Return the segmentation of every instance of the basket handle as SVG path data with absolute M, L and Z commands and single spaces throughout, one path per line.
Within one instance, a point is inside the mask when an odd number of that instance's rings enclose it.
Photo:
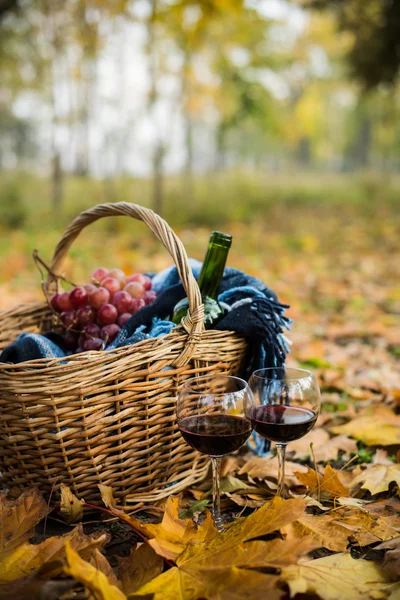
M 203 330 L 204 307 L 198 285 L 193 275 L 184 246 L 167 222 L 150 209 L 134 204 L 123 202 L 118 203 L 102 204 L 96 206 L 85 211 L 75 218 L 65 231 L 54 252 L 46 285 L 47 291 L 51 293 L 57 291 L 57 280 L 51 273 L 57 273 L 70 247 L 81 231 L 88 225 L 101 218 L 111 216 L 128 216 L 144 222 L 169 252 L 177 268 L 178 273 L 189 301 L 189 312 L 181 322 L 188 335 L 188 339 L 182 352 L 175 362 L 176 367 L 182 366 L 189 362 L 195 351 Z

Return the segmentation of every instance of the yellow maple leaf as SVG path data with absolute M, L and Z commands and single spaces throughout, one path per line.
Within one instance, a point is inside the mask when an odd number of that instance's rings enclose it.
M 389 408 L 380 406 L 379 409 L 374 409 L 372 413 L 354 418 L 344 425 L 334 427 L 330 430 L 336 434 L 345 434 L 363 442 L 365 445 L 379 445 L 383 446 L 400 444 L 400 418 L 392 411 Z
M 304 513 L 307 502 L 303 499 L 286 500 L 276 497 L 246 518 L 238 519 L 232 525 L 210 541 L 197 545 L 188 545 L 185 551 L 176 560 L 177 565 L 146 584 L 136 591 L 135 596 L 154 594 L 154 600 L 174 600 L 183 593 L 185 600 L 196 600 L 203 597 L 240 598 L 252 598 L 268 596 L 274 600 L 281 597 L 282 592 L 276 587 L 277 577 L 256 572 L 253 568 L 280 567 L 296 562 L 299 557 L 315 546 L 310 538 L 286 541 L 275 539 L 268 541 L 252 541 L 259 537 L 280 529 Z
M 281 577 L 289 586 L 291 598 L 298 594 L 316 594 L 323 600 L 336 600 L 340 599 L 353 600 L 382 599 L 387 597 L 387 593 L 395 584 L 389 585 L 382 569 L 370 561 L 360 559 L 356 560 L 346 553 L 340 553 L 319 559 L 308 561 L 301 564 L 284 567 L 281 573 Z
M 368 467 L 354 479 L 352 481 L 352 487 L 354 487 L 360 483 L 362 483 L 362 488 L 367 490 L 374 495 L 388 490 L 391 482 L 396 482 L 399 488 L 400 486 L 400 464 L 389 464 L 391 465 L 378 464 L 372 465 Z
M 180 519 L 178 515 L 179 511 L 179 503 L 178 498 L 170 497 L 166 503 L 162 522 L 158 524 L 144 523 L 114 508 L 112 511 L 125 521 L 131 524 L 134 528 L 143 533 L 146 537 L 151 538 L 148 542 L 158 554 L 168 559 L 173 560 L 183 552 L 188 544 L 199 544 L 214 538 L 218 533 L 212 518 L 211 513 L 207 511 L 204 523 L 198 526 L 190 519 Z
M 40 568 L 47 563 L 54 563 L 54 567 L 51 574 L 55 576 L 61 567 L 61 562 L 58 567 L 57 562 L 63 559 L 65 555 L 65 546 L 67 541 L 73 549 L 83 552 L 84 556 L 89 556 L 104 545 L 109 537 L 105 534 L 98 536 L 88 536 L 83 533 L 82 525 L 80 525 L 62 536 L 53 536 L 48 538 L 39 544 L 31 544 L 26 541 L 14 548 L 0 559 L 0 584 L 4 584 L 19 578 L 29 576 L 39 571 Z M 50 571 L 46 575 L 50 577 Z
M 307 473 L 297 472 L 295 473 L 299 481 L 313 492 L 319 490 L 322 492 L 327 492 L 335 497 L 344 497 L 349 495 L 350 491 L 340 480 L 338 474 L 328 463 L 325 469 L 323 477 L 320 476 L 315 470 L 308 467 Z
M 82 559 L 77 552 L 72 549 L 68 541 L 65 548 L 66 560 L 64 567 L 65 573 L 81 583 L 91 592 L 96 600 L 127 600 L 127 596 L 119 589 L 114 585 L 110 583 L 106 575 L 88 562 Z

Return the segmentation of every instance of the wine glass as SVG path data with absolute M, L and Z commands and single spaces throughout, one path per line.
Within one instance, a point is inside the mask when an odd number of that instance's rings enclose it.
M 214 521 L 218 530 L 223 530 L 220 509 L 220 465 L 222 456 L 238 450 L 250 436 L 252 430 L 251 417 L 254 402 L 252 393 L 246 381 L 234 376 L 220 375 L 212 375 L 191 378 L 186 381 L 177 399 L 177 420 L 180 431 L 186 442 L 193 448 L 199 452 L 210 456 L 212 460 L 213 484 L 213 511 Z
M 284 498 L 285 462 L 285 455 L 288 442 L 301 438 L 309 432 L 315 424 L 320 408 L 320 390 L 314 375 L 308 370 L 296 368 L 267 368 L 255 371 L 250 378 L 249 385 L 253 393 L 255 405 L 253 409 L 253 417 L 252 421 L 254 429 L 259 435 L 276 443 L 279 469 L 277 494 Z

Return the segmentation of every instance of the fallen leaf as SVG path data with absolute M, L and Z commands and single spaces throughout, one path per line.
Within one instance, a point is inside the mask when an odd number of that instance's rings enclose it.
M 288 454 L 290 454 L 292 458 L 303 459 L 311 456 L 311 450 L 310 445 L 313 444 L 314 452 L 329 441 L 330 437 L 328 433 L 323 428 L 319 427 L 312 430 L 304 437 L 290 443 L 287 449 Z
M 101 484 L 98 484 L 98 485 L 101 495 L 102 500 L 106 507 L 111 507 L 116 505 L 115 500 L 113 496 L 113 494 L 112 487 Z
M 382 449 L 377 449 L 372 461 L 373 464 L 389 465 L 393 465 L 393 461 L 389 460 L 388 457 L 387 451 L 386 451 Z
M 400 530 L 400 499 L 394 496 L 394 497 L 382 500 L 375 502 L 368 502 L 367 507 L 368 513 L 381 519 L 386 522 L 389 527 L 393 527 Z
M 173 560 L 182 553 L 188 544 L 198 544 L 211 539 L 217 535 L 217 530 L 210 512 L 206 510 L 206 517 L 205 522 L 198 526 L 190 519 L 179 519 L 179 511 L 178 498 L 169 497 L 165 505 L 162 522 L 158 524 L 144 523 L 120 511 L 113 508 L 113 512 L 123 520 L 129 523 L 136 529 L 141 532 L 147 537 L 151 538 L 148 542 L 158 554 L 168 559 Z
M 220 493 L 231 493 L 235 492 L 239 490 L 248 489 L 252 489 L 252 486 L 250 486 L 245 482 L 235 477 L 229 475 L 221 479 L 220 486 Z
M 314 455 L 316 462 L 333 460 L 337 458 L 339 451 L 343 451 L 343 458 L 348 459 L 351 454 L 357 453 L 357 445 L 355 441 L 345 435 L 341 435 L 330 438 L 329 434 L 322 427 L 312 431 L 303 438 L 290 443 L 288 447 L 288 452 L 295 452 L 293 458 L 305 458 Z M 311 452 L 310 444 L 313 444 L 313 451 Z
M 342 552 L 348 547 L 349 543 L 348 537 L 353 533 L 337 522 L 334 516 L 330 515 L 313 516 L 307 514 L 302 516 L 285 528 L 283 532 L 287 535 L 289 539 L 296 538 L 301 538 L 305 536 L 311 536 L 317 546 L 324 547 L 335 552 Z
M 135 593 L 138 595 L 155 594 L 154 600 L 174 600 L 182 595 L 184 589 L 184 600 L 196 600 L 200 598 L 249 598 L 266 597 L 274 599 L 281 597 L 282 592 L 275 587 L 277 577 L 254 572 L 254 568 L 276 567 L 291 564 L 315 545 L 310 538 L 286 541 L 277 538 L 267 542 L 254 540 L 280 529 L 304 513 L 306 502 L 302 499 L 286 500 L 276 497 L 246 518 L 237 519 L 232 525 L 210 541 L 197 545 L 189 545 L 176 561 L 177 565 L 142 587 Z
M 321 492 L 327 492 L 333 496 L 336 497 L 348 496 L 350 492 L 349 488 L 345 487 L 339 478 L 338 474 L 328 463 L 325 469 L 323 477 L 316 472 L 315 470 L 308 467 L 307 473 L 297 472 L 296 475 L 299 481 L 304 485 L 310 489 L 312 493 L 318 490 Z
M 388 541 L 387 541 L 375 547 L 376 550 L 385 550 L 385 557 L 383 562 L 382 567 L 386 574 L 391 580 L 395 581 L 399 581 L 400 575 L 400 536 Z
M 332 428 L 331 431 L 336 434 L 345 434 L 351 436 L 367 445 L 379 445 L 383 446 L 400 444 L 400 418 L 392 411 L 386 407 L 380 407 L 380 409 L 375 411 L 368 415 L 354 418 L 344 425 L 340 425 Z
M 133 549 L 128 557 L 117 557 L 120 576 L 123 590 L 128 596 L 159 575 L 163 569 L 163 560 L 146 542 Z
M 264 458 L 256 457 L 251 459 L 243 465 L 239 472 L 239 475 L 246 474 L 250 477 L 265 480 L 269 478 L 277 480 L 278 474 L 278 461 L 277 457 L 269 458 Z M 290 486 L 295 485 L 299 485 L 299 481 L 297 477 L 297 473 L 307 473 L 307 467 L 291 461 L 285 461 L 285 478 L 286 484 Z
M 298 594 L 316 594 L 323 600 L 336 600 L 340 599 L 353 600 L 373 600 L 387 598 L 388 584 L 384 572 L 372 562 L 360 559 L 356 560 L 346 553 L 341 553 L 305 562 L 301 564 L 289 566 L 282 569 L 281 577 L 289 586 L 291 598 Z
M 179 513 L 179 518 L 182 519 L 192 518 L 197 512 L 197 514 L 203 512 L 204 512 L 207 506 L 210 502 L 210 500 L 206 498 L 206 499 L 199 500 L 195 502 L 187 509 Z
M 43 567 L 44 564 L 52 562 L 61 561 L 65 555 L 65 545 L 68 541 L 72 548 L 90 556 L 95 549 L 102 548 L 109 537 L 105 534 L 94 536 L 88 536 L 83 533 L 82 525 L 80 525 L 62 536 L 53 536 L 48 538 L 39 544 L 31 544 L 28 542 L 24 542 L 2 557 L 0 561 L 0 583 L 7 583 L 18 578 L 31 575 Z M 57 566 L 52 573 L 52 576 L 57 572 Z
M 60 512 L 62 516 L 67 523 L 75 523 L 82 520 L 83 513 L 83 508 L 84 500 L 79 500 L 72 492 L 69 487 L 62 483 L 61 482 L 60 490 L 61 494 L 60 503 Z
M 98 570 L 88 562 L 82 559 L 77 552 L 72 549 L 68 541 L 65 548 L 66 562 L 64 566 L 64 572 L 71 577 L 85 586 L 94 596 L 96 600 L 127 600 L 126 595 L 114 585 L 110 583 L 106 575 L 102 572 Z
M 33 536 L 35 525 L 41 521 L 50 511 L 50 509 L 37 489 L 25 490 L 16 500 L 9 500 L 2 494 L 0 494 L 0 561 L 3 560 L 4 556 Z
M 107 578 L 110 584 L 122 589 L 122 586 L 109 562 L 103 554 L 96 548 L 95 548 L 92 553 L 89 560 L 90 564 L 96 568 L 96 570 L 101 571 Z
M 70 581 L 51 580 L 47 581 L 36 574 L 31 576 L 21 578 L 4 585 L 0 585 L 0 599 L 5 600 L 59 600 L 63 595 L 79 585 L 78 582 Z
M 382 492 L 387 491 L 391 482 L 395 482 L 400 488 L 400 465 L 392 463 L 389 465 L 376 464 L 368 467 L 352 481 L 352 488 L 362 482 L 362 489 L 367 489 L 373 495 Z

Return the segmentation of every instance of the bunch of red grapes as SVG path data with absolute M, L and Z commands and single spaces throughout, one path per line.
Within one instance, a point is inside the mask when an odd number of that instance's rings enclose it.
M 50 301 L 51 307 L 57 314 L 65 330 L 63 335 L 65 348 L 73 353 L 78 353 L 84 351 L 105 349 L 115 339 L 123 325 L 139 310 L 145 306 L 153 303 L 157 295 L 152 289 L 152 282 L 148 276 L 138 273 L 128 276 L 120 269 L 112 269 L 98 268 L 92 274 L 90 283 L 75 287 L 71 291 L 53 295 Z

